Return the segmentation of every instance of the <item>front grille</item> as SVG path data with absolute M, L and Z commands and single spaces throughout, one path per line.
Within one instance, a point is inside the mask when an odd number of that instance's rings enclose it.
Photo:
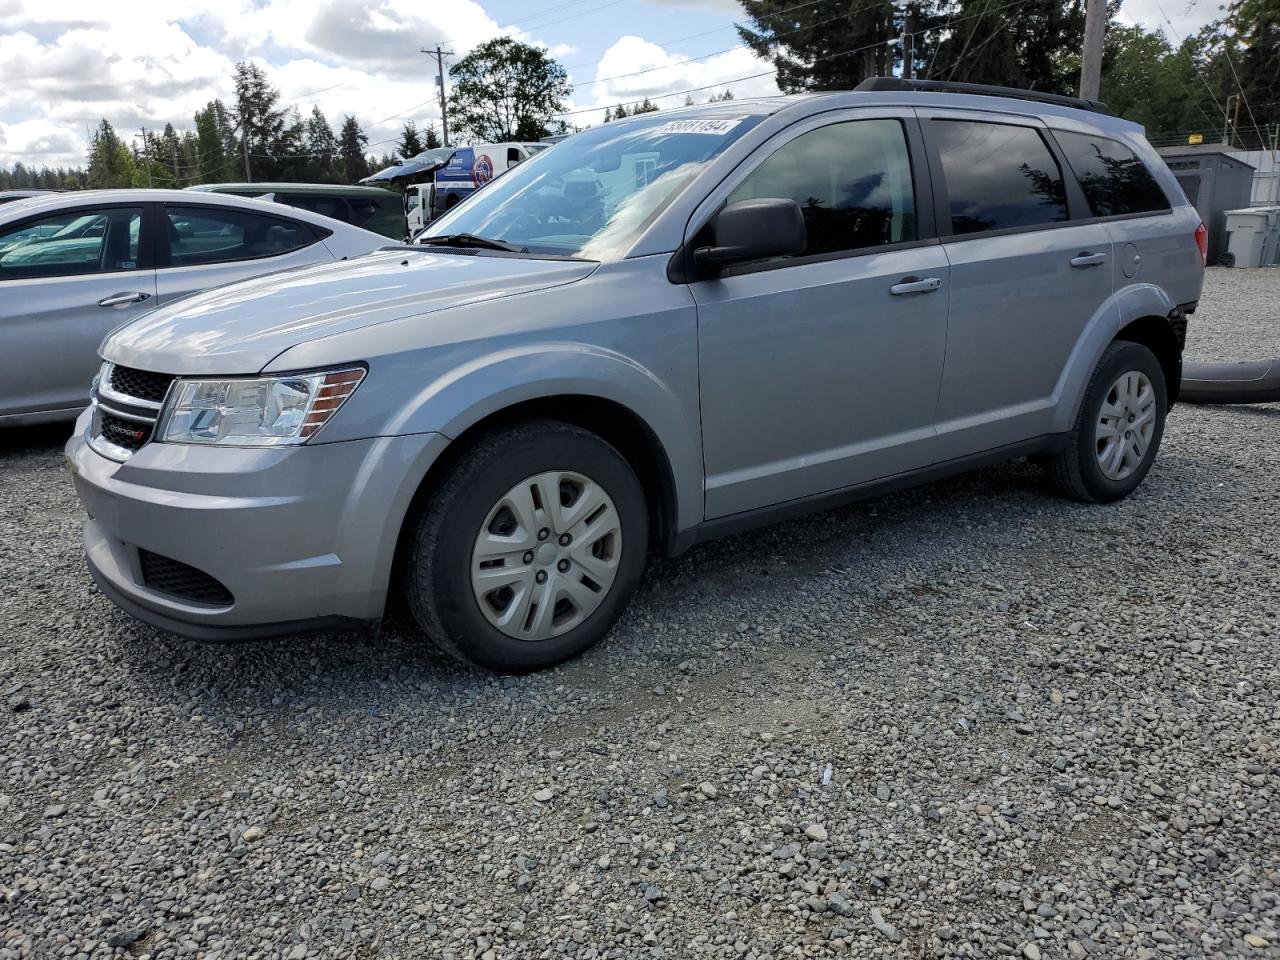
M 98 452 L 118 462 L 126 459 L 152 439 L 162 403 L 175 376 L 111 364 L 107 364 L 93 394 L 94 418 L 89 440 Z
M 153 425 L 120 418 L 104 412 L 100 412 L 99 427 L 100 435 L 113 444 L 131 451 L 135 451 L 145 444 L 150 437 Z
M 230 606 L 234 599 L 229 590 L 215 578 L 191 566 L 147 550 L 138 549 L 144 585 L 154 590 L 188 601 L 213 606 Z
M 155 403 L 163 401 L 175 376 L 136 369 L 118 365 L 111 365 L 109 373 L 109 388 L 116 393 Z

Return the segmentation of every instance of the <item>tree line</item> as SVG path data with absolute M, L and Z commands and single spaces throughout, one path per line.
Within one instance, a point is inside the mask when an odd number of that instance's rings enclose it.
M 993 84 L 1071 95 L 1077 91 L 1085 18 L 1085 0 L 914 0 L 901 7 L 887 0 L 833 0 L 797 8 L 793 0 L 742 0 L 749 22 L 737 28 L 742 42 L 775 66 L 780 89 L 788 93 L 852 88 L 868 77 L 909 73 L 921 79 Z M 1163 31 L 1119 21 L 1120 0 L 1110 0 L 1100 97 L 1118 114 L 1143 124 L 1153 142 L 1185 142 L 1188 133 L 1202 132 L 1206 143 L 1220 139 L 1226 114 L 1228 139 L 1238 149 L 1270 145 L 1266 126 L 1280 122 L 1280 3 L 1275 0 L 1230 0 L 1222 17 L 1191 36 L 1179 38 Z M 1228 98 L 1241 96 L 1238 123 L 1234 104 L 1228 112 Z
M 1075 93 L 1084 28 L 1084 0 L 912 0 L 904 6 L 889 0 L 829 0 L 797 6 L 793 0 L 741 0 L 747 21 L 736 27 L 742 43 L 773 64 L 779 86 L 785 93 L 852 88 L 869 76 L 909 73 L 919 78 L 995 84 L 1066 94 Z M 399 138 L 378 156 L 368 153 L 368 136 L 357 117 L 345 114 L 335 128 L 315 105 L 307 116 L 284 104 L 262 67 L 249 61 L 236 64 L 234 103 L 213 100 L 194 115 L 192 128 L 118 132 L 105 117 L 93 134 L 85 168 L 30 168 L 20 163 L 0 173 L 0 188 L 73 189 L 124 186 L 175 187 L 243 179 L 349 183 L 441 143 L 438 130 L 404 121 Z M 1228 140 L 1238 148 L 1269 147 L 1268 126 L 1280 123 L 1280 1 L 1231 0 L 1220 19 L 1184 38 L 1118 21 L 1119 0 L 1110 0 L 1101 96 L 1118 114 L 1143 124 L 1154 143 L 1184 142 L 1190 132 L 1204 133 L 1206 143 L 1221 138 L 1225 118 Z M 451 67 L 450 123 L 458 142 L 526 141 L 565 131 L 566 104 L 573 91 L 565 68 L 540 48 L 502 36 L 481 45 Z M 605 122 L 660 109 L 653 99 L 607 106 Z M 711 100 L 733 97 L 728 87 Z

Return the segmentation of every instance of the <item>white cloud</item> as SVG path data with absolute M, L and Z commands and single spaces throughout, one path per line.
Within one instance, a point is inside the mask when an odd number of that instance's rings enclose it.
M 1137 22 L 1149 29 L 1161 29 L 1172 44 L 1177 46 L 1181 40 L 1196 33 L 1202 27 L 1224 15 L 1217 2 L 1202 0 L 1127 0 L 1119 15 L 1122 22 L 1129 24 Z M 1164 18 L 1167 12 L 1169 21 Z
M 779 91 L 771 75 L 752 77 L 770 71 L 771 65 L 757 57 L 748 49 L 740 47 L 703 59 L 693 59 L 669 52 L 658 44 L 635 35 L 627 35 L 618 40 L 603 53 L 591 78 L 580 77 L 574 93 L 575 109 L 587 111 L 565 118 L 572 124 L 582 125 L 599 122 L 606 108 L 621 103 L 629 103 L 648 97 L 663 109 L 683 105 L 685 90 L 698 103 L 727 88 L 738 98 L 776 95 Z

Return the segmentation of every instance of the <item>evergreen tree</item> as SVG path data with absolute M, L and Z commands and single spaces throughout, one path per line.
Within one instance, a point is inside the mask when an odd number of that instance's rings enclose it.
M 642 114 L 654 112 L 659 112 L 660 108 L 655 104 L 646 96 L 640 104 L 634 106 L 631 112 L 632 117 Z
M 401 137 L 396 148 L 401 159 L 410 159 L 426 149 L 416 125 L 412 119 L 404 123 Z
M 128 187 L 133 185 L 137 168 L 130 151 L 117 135 L 109 122 L 104 118 L 93 136 L 88 156 L 87 185 L 94 189 Z M 16 181 L 20 164 L 15 166 L 14 177 Z
M 443 145 L 439 131 L 434 125 L 428 125 L 422 133 L 424 149 L 435 149 L 439 148 Z
M 340 178 L 337 167 L 338 159 L 338 141 L 326 118 L 317 106 L 313 105 L 312 112 L 305 125 L 305 151 L 308 156 L 309 179 L 314 182 L 337 182 Z
M 363 151 L 368 141 L 367 135 L 362 131 L 356 117 L 348 115 L 344 120 L 339 137 L 339 158 L 341 173 L 346 183 L 354 183 L 370 175 L 369 162 Z
M 1271 123 L 1280 123 L 1280 2 L 1276 0 L 1234 0 L 1229 9 L 1227 24 L 1244 48 L 1240 54 L 1232 53 L 1247 107 L 1243 115 L 1249 117 L 1248 136 L 1242 136 L 1242 141 L 1251 146 L 1257 146 L 1264 136 L 1253 125 L 1264 126 Z M 1243 135 L 1245 124 L 1243 118 L 1240 126 Z
M 831 0 L 798 7 L 794 0 L 743 0 L 742 4 L 751 24 L 736 27 L 743 43 L 764 59 L 771 60 L 778 72 L 777 83 L 784 92 L 791 93 L 813 90 L 850 89 L 868 77 L 891 74 L 900 46 L 890 42 L 901 34 L 899 15 L 891 0 L 869 0 L 857 3 Z
M 220 126 L 219 119 L 220 102 L 214 100 L 194 116 L 196 128 L 196 151 L 198 159 L 198 182 L 203 183 L 223 182 L 234 177 L 236 158 L 234 153 L 228 155 L 224 133 Z
M 234 117 L 242 138 L 247 141 L 250 158 L 248 179 L 273 179 L 277 165 L 273 159 L 285 130 L 285 112 L 278 107 L 279 93 L 269 82 L 262 68 L 249 61 L 237 62 L 235 71 L 236 107 Z
M 1082 0 L 1049 0 L 1043 3 L 1026 3 L 1010 9 L 994 10 L 987 0 L 960 0 L 954 9 L 950 28 L 921 73 L 923 78 L 963 82 L 987 83 L 1073 95 L 1077 92 L 1079 75 L 1079 51 L 1083 44 L 1085 14 Z

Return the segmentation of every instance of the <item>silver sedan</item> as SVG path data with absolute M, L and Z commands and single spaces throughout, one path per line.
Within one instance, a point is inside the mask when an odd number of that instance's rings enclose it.
M 333 219 L 262 200 L 187 191 L 131 189 L 52 194 L 0 205 L 0 427 L 73 418 L 88 402 L 90 382 L 98 365 L 97 348 L 107 332 L 161 305 L 222 284 L 301 266 L 352 258 L 391 244 L 385 237 Z

